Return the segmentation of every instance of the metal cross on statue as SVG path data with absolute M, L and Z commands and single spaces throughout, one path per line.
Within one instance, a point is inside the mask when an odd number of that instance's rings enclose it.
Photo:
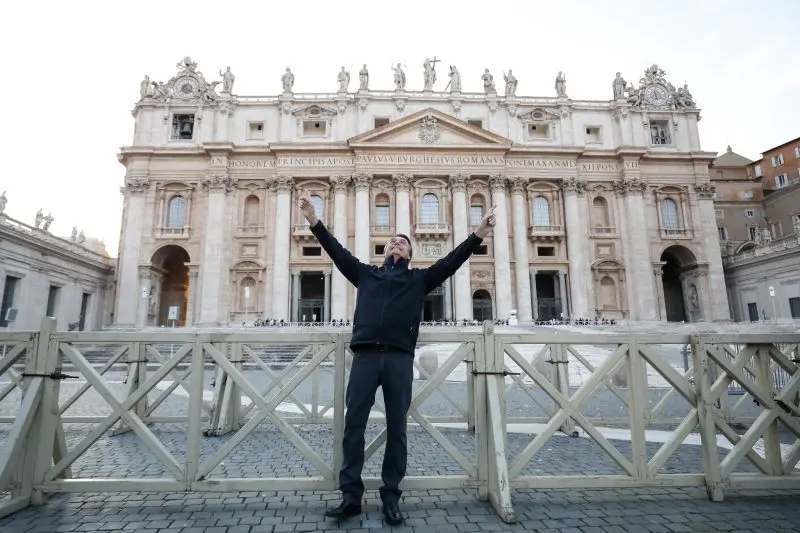
M 434 58 L 431 60 L 430 61 L 432 65 L 432 69 L 435 70 L 435 65 L 437 62 L 441 62 L 441 60 L 437 60 L 435 55 Z

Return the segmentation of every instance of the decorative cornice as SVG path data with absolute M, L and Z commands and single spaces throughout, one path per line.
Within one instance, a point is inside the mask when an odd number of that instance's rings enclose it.
M 712 184 L 708 182 L 696 184 L 695 183 L 694 188 L 699 197 L 703 199 L 713 199 L 714 195 L 716 191 L 716 187 Z
M 517 194 L 524 195 L 525 193 L 526 187 L 529 181 L 528 177 L 520 176 L 511 176 L 508 180 L 511 185 L 512 191 L 513 194 Z
M 356 191 L 368 191 L 372 180 L 372 175 L 365 173 L 360 173 L 353 176 L 352 180 Z
M 507 184 L 507 179 L 505 175 L 500 174 L 496 174 L 489 177 L 489 185 L 492 192 L 504 192 Z
M 453 192 L 466 193 L 470 177 L 469 174 L 454 174 L 449 177 L 450 187 Z
M 346 193 L 348 185 L 352 180 L 351 176 L 344 175 L 340 176 L 333 176 L 329 177 L 329 180 L 334 189 L 334 193 Z
M 566 194 L 577 194 L 582 195 L 586 192 L 587 185 L 586 181 L 573 176 L 564 177 L 561 183 L 562 191 Z
M 131 177 L 126 179 L 124 188 L 123 192 L 134 193 L 144 193 L 149 189 L 151 185 L 151 181 L 147 178 Z
M 392 180 L 395 186 L 395 191 L 409 191 L 413 178 L 412 174 L 406 174 L 403 173 L 399 174 L 392 174 Z

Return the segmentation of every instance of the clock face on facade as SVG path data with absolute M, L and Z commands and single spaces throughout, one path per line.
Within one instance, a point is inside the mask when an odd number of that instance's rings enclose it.
M 645 90 L 645 99 L 648 104 L 660 106 L 666 104 L 668 95 L 667 90 L 662 86 L 658 84 L 653 84 L 648 86 Z
M 174 84 L 174 92 L 176 97 L 181 98 L 191 98 L 196 96 L 199 91 L 199 84 L 196 79 L 189 77 L 183 77 L 176 80 Z

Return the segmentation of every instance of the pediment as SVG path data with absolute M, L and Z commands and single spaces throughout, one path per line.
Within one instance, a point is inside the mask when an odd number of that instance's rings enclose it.
M 337 110 L 336 108 L 318 104 L 310 104 L 306 105 L 302 105 L 292 108 L 291 113 L 295 117 L 311 119 L 325 119 L 333 117 L 337 115 Z
M 535 108 L 533 109 L 519 114 L 518 117 L 522 122 L 548 122 L 559 119 L 560 115 L 556 112 L 545 108 Z
M 470 125 L 459 119 L 431 108 L 421 111 L 359 135 L 350 139 L 349 144 L 353 147 L 364 147 L 377 145 L 427 147 L 462 147 L 507 148 L 511 146 L 511 141 L 501 136 L 475 126 Z

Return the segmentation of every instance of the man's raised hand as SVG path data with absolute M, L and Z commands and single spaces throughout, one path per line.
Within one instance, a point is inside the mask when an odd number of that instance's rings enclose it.
M 486 237 L 491 233 L 496 222 L 496 213 L 495 215 L 496 208 L 494 205 L 485 215 L 482 220 L 478 228 L 475 232 L 476 236 L 482 239 Z
M 300 196 L 298 206 L 304 218 L 308 221 L 310 226 L 314 226 L 318 220 L 315 211 L 313 203 L 310 197 L 306 192 L 302 192 Z

